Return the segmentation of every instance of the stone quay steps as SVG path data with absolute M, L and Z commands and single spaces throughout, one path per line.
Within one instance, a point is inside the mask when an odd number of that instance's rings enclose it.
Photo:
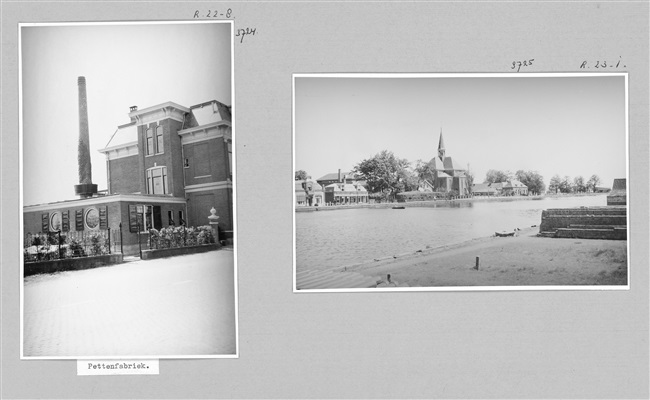
M 627 212 L 626 207 L 582 207 L 584 208 L 564 209 L 551 209 L 543 211 L 540 226 L 540 232 L 554 232 L 558 229 L 575 227 L 577 229 L 607 229 L 613 226 L 618 227 L 627 225 Z
M 618 240 L 627 240 L 627 226 L 614 226 L 616 227 L 604 228 L 595 228 L 591 227 L 583 228 L 577 228 L 573 227 L 556 229 L 555 237 L 560 238 L 570 238 L 593 239 Z
M 327 270 L 321 271 L 308 271 L 296 273 L 296 287 L 298 290 L 305 289 L 326 289 L 349 288 L 374 288 L 380 279 L 379 277 L 370 277 L 354 272 L 347 272 Z
M 600 239 L 615 240 L 627 240 L 627 207 L 609 206 L 607 207 L 584 207 L 568 209 L 550 209 L 542 212 L 542 217 L 539 236 L 547 237 L 562 238 Z

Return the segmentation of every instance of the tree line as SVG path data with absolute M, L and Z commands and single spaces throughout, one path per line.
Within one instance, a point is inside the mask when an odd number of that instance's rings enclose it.
M 353 168 L 352 172 L 361 179 L 365 180 L 368 192 L 382 198 L 394 198 L 397 193 L 417 190 L 421 181 L 430 179 L 434 172 L 428 162 L 417 160 L 414 167 L 407 159 L 397 157 L 391 151 L 383 150 L 372 157 L 362 160 Z M 484 183 L 498 183 L 516 180 L 527 186 L 530 194 L 543 194 L 546 190 L 544 177 L 536 171 L 519 170 L 514 172 L 489 169 L 486 174 Z M 572 179 L 568 175 L 561 179 L 558 174 L 551 178 L 548 188 L 550 192 L 566 193 L 595 191 L 600 182 L 600 178 L 596 175 L 592 175 L 586 182 L 582 176 L 578 176 Z M 304 170 L 297 170 L 295 174 L 295 180 L 301 180 L 307 179 L 308 175 Z M 474 174 L 468 169 L 466 173 L 469 188 L 474 184 Z
M 549 191 L 563 193 L 574 193 L 595 192 L 598 186 L 601 182 L 600 178 L 596 175 L 592 175 L 586 182 L 582 176 L 579 176 L 572 178 L 568 176 L 564 176 L 563 178 L 556 174 L 551 179 L 549 185 Z

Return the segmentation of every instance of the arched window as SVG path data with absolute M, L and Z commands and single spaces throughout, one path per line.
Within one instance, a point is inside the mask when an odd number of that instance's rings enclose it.
M 167 170 L 165 166 L 160 166 L 151 168 L 146 171 L 147 177 L 147 194 L 168 194 Z
M 150 155 L 154 154 L 154 148 L 153 129 L 149 127 L 146 131 L 146 155 Z
M 162 153 L 164 152 L 163 133 L 163 127 L 159 125 L 156 129 L 156 153 Z

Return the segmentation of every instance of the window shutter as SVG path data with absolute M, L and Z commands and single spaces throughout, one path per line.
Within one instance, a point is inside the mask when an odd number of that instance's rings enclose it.
M 80 210 L 75 210 L 75 225 L 76 231 L 83 231 L 84 229 L 83 213 L 83 209 L 78 209 Z
M 62 231 L 67 232 L 68 232 L 70 227 L 69 224 L 69 212 L 70 211 L 66 210 L 62 212 Z
M 134 233 L 138 232 L 138 221 L 137 206 L 135 205 L 129 205 L 129 231 L 133 233 Z
M 102 206 L 104 207 L 99 207 L 99 225 L 100 229 L 104 230 L 108 229 L 107 210 L 107 206 Z
M 46 233 L 49 232 L 49 213 L 43 213 L 42 216 L 42 233 Z

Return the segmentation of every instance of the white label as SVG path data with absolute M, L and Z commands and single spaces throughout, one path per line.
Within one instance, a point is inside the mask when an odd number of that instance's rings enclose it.
M 77 375 L 159 375 L 159 359 L 154 360 L 77 360 Z

